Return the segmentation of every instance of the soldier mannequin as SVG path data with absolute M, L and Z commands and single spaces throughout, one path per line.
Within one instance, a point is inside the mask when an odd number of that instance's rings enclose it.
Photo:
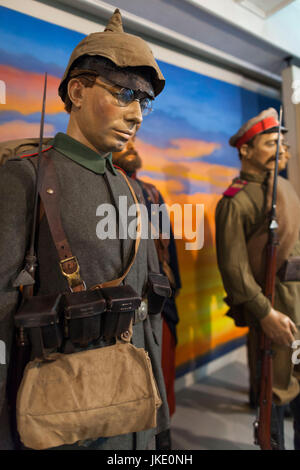
M 96 232 L 97 221 L 96 212 L 98 206 L 108 202 L 115 205 L 120 195 L 127 195 L 128 207 L 134 202 L 130 191 L 123 178 L 112 165 L 111 151 L 120 151 L 142 123 L 143 115 L 153 100 L 163 89 L 164 79 L 147 44 L 138 37 L 124 33 L 120 12 L 116 10 L 104 32 L 92 34 L 82 40 L 73 52 L 58 91 L 70 116 L 67 134 L 57 133 L 48 149 L 44 149 L 53 160 L 60 188 L 60 209 L 62 222 L 70 245 L 79 262 L 81 276 L 88 288 L 100 283 L 118 278 L 125 270 L 131 255 L 133 239 L 100 240 Z M 0 448 L 14 448 L 9 436 L 7 397 L 5 393 L 7 372 L 12 352 L 13 330 L 13 315 L 18 305 L 18 290 L 12 287 L 12 283 L 22 268 L 30 232 L 35 182 L 35 170 L 29 159 L 37 157 L 28 155 L 7 160 L 0 170 L 0 188 L 1 220 L 0 253 L 2 261 L 0 271 L 0 306 L 1 338 L 7 345 L 7 365 L 0 365 Z M 149 314 L 146 318 L 137 319 L 133 327 L 132 344 L 147 349 L 163 403 L 157 413 L 157 428 L 136 433 L 123 435 L 77 444 L 63 446 L 58 449 L 73 449 L 126 450 L 151 448 L 155 434 L 169 427 L 168 410 L 160 360 L 161 317 Z M 39 284 L 37 295 L 44 295 L 66 291 L 68 287 L 59 269 L 56 250 L 49 231 L 47 220 L 43 217 L 39 226 L 38 250 Z M 148 279 L 148 271 L 159 272 L 158 261 L 153 240 L 141 240 L 138 252 L 133 265 L 125 280 L 141 296 Z M 138 186 L 133 182 L 138 199 L 143 202 Z
M 235 179 L 218 204 L 216 211 L 216 238 L 218 263 L 227 296 L 226 301 L 230 308 L 228 315 L 234 318 L 237 326 L 249 325 L 249 338 L 252 348 L 251 357 L 258 351 L 260 327 L 272 341 L 274 354 L 273 361 L 274 366 L 273 383 L 274 410 L 273 421 L 280 447 L 284 449 L 283 426 L 283 406 L 291 401 L 291 407 L 294 414 L 295 440 L 295 448 L 299 449 L 299 430 L 300 426 L 299 415 L 300 406 L 299 371 L 292 363 L 291 357 L 293 352 L 291 345 L 294 340 L 299 338 L 300 316 L 299 300 L 300 296 L 300 279 L 296 279 L 291 282 L 285 282 L 281 277 L 279 270 L 286 260 L 299 256 L 300 252 L 299 230 L 300 212 L 300 202 L 288 180 L 279 177 L 277 207 L 278 211 L 279 239 L 275 302 L 274 309 L 263 293 L 268 223 L 267 215 L 270 209 L 271 195 L 273 182 L 272 175 L 275 165 L 276 146 L 278 139 L 278 116 L 276 111 L 270 108 L 246 123 L 230 140 L 230 144 L 238 149 L 241 162 L 241 176 Z M 280 166 L 283 170 L 285 154 L 281 135 L 279 150 Z M 257 360 L 254 360 L 252 375 L 256 375 Z

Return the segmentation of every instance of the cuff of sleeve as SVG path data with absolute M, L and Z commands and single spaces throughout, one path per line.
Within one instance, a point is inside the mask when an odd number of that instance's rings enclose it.
M 269 300 L 266 296 L 261 293 L 260 293 L 250 301 L 246 302 L 244 305 L 245 309 L 258 320 L 260 321 L 261 320 L 267 316 L 271 309 L 271 304 Z

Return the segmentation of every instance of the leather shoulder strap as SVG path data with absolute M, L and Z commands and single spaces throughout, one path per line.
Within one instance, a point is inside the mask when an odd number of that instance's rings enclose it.
M 105 287 L 112 287 L 120 285 L 125 278 L 128 274 L 131 269 L 136 258 L 141 238 L 141 215 L 139 203 L 136 196 L 135 192 L 130 183 L 129 180 L 123 171 L 117 170 L 119 173 L 125 180 L 133 197 L 137 210 L 137 236 L 135 240 L 135 244 L 133 254 L 131 259 L 127 267 L 122 276 L 116 279 L 99 284 L 93 286 L 92 290 Z
M 73 255 L 62 225 L 60 211 L 59 207 L 60 191 L 54 164 L 50 154 L 43 154 L 41 165 L 41 173 L 40 184 L 38 189 L 48 222 L 51 234 L 58 253 L 60 269 L 62 273 L 66 278 L 70 289 L 75 292 L 87 289 L 84 282 L 80 276 L 80 270 L 77 258 Z

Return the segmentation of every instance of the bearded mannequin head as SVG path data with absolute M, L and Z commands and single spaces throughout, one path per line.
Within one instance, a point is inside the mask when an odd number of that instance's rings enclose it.
M 142 160 L 135 147 L 134 142 L 134 138 L 129 140 L 125 148 L 120 152 L 116 152 L 112 154 L 113 163 L 123 169 L 126 173 L 131 174 L 135 173 L 138 170 L 142 168 Z

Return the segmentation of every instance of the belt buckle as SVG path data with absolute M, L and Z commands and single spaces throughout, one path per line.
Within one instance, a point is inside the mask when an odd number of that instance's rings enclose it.
M 77 256 L 74 256 L 70 257 L 60 261 L 60 267 L 62 274 L 66 277 L 69 287 L 72 293 L 75 287 L 81 284 L 83 284 L 85 290 L 86 290 L 86 286 L 84 282 L 81 278 L 79 273 L 80 269 L 78 261 L 76 257 Z M 70 263 L 71 262 L 75 263 L 76 267 L 74 271 L 71 273 L 67 273 L 64 268 L 64 264 L 66 263 Z

